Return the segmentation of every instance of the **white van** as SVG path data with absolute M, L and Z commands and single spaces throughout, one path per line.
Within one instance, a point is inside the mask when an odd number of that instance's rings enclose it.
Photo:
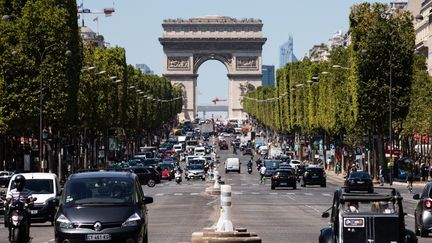
M 59 181 L 56 175 L 52 173 L 22 173 L 26 180 L 25 184 L 25 188 L 29 189 L 32 193 L 32 196 L 37 198 L 31 211 L 31 222 L 43 223 L 49 221 L 52 225 L 54 222 L 54 218 L 57 208 L 59 197 L 61 194 L 61 189 Z M 15 189 L 14 179 L 19 174 L 15 174 L 11 179 L 9 183 L 8 190 L 8 194 L 10 190 Z
M 230 171 L 238 171 L 236 172 L 240 173 L 240 163 L 241 165 L 239 158 L 227 158 L 225 162 L 225 173 L 228 173 Z
M 203 147 L 195 147 L 194 154 L 196 156 L 204 156 L 205 154 L 205 148 Z

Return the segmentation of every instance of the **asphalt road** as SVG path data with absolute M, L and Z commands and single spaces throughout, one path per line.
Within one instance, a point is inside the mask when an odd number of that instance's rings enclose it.
M 258 234 L 264 242 L 317 242 L 320 229 L 328 224 L 328 219 L 321 218 L 321 213 L 330 207 L 333 193 L 336 187 L 342 184 L 343 178 L 328 174 L 327 187 L 311 186 L 304 188 L 298 186 L 296 190 L 284 189 L 271 190 L 269 182 L 264 185 L 258 184 L 258 173 L 255 169 L 251 175 L 247 174 L 246 163 L 250 156 L 233 155 L 239 157 L 242 162 L 241 174 L 235 173 L 225 174 L 222 169 L 220 174 L 225 183 L 232 186 L 232 220 L 235 227 L 241 227 Z M 207 195 L 204 189 L 209 185 L 202 180 L 190 181 L 184 181 L 177 185 L 174 181 L 166 181 L 151 188 L 145 186 L 144 191 L 146 195 L 154 197 L 154 203 L 149 206 L 149 241 L 158 243 L 185 242 L 190 242 L 192 233 L 213 225 L 218 220 L 219 197 Z M 53 242 L 54 235 L 52 226 L 48 224 L 32 224 L 31 235 L 34 243 L 47 242 Z M 401 191 L 404 198 L 404 207 L 407 214 L 406 219 L 407 227 L 413 229 L 414 224 L 413 217 L 415 202 L 404 185 L 393 185 Z M 0 226 L 0 242 L 7 242 L 7 229 Z M 221 161 L 233 156 L 230 150 L 218 152 Z M 427 238 L 419 238 L 419 242 L 431 242 L 432 237 Z M 414 191 L 419 192 L 421 188 L 415 185 Z

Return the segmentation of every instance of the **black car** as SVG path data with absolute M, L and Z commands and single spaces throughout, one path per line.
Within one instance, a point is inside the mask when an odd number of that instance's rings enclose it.
M 108 171 L 104 172 L 88 172 L 73 174 L 67 180 L 59 207 L 55 217 L 55 242 L 76 242 L 93 241 L 116 242 L 148 242 L 148 232 L 147 227 L 148 221 L 146 205 L 153 202 L 153 198 L 144 196 L 142 188 L 137 176 L 133 173 L 129 172 L 117 172 Z
M 155 168 L 151 167 L 131 167 L 126 169 L 136 174 L 137 175 L 139 180 L 142 185 L 147 185 L 150 187 L 154 187 L 156 183 L 157 184 L 161 182 L 161 176 L 157 170 Z
M 345 186 L 345 190 L 346 192 L 355 191 L 368 191 L 369 193 L 373 193 L 374 189 L 373 188 L 373 183 L 371 178 L 368 172 L 351 172 L 344 182 Z
M 342 188 L 337 188 L 334 194 L 333 201 L 330 208 L 322 214 L 323 218 L 330 218 L 330 226 L 325 227 L 320 230 L 319 239 L 319 243 L 352 242 L 386 242 L 415 243 L 419 241 L 413 232 L 405 227 L 405 214 L 403 208 L 401 195 L 395 188 L 376 188 L 377 192 L 373 194 L 369 193 L 345 193 Z M 331 209 L 331 213 L 327 212 Z
M 318 166 L 312 165 L 305 167 L 301 179 L 301 185 L 302 187 L 306 187 L 306 185 L 319 185 L 322 187 L 326 187 L 326 175 L 324 169 Z
M 280 160 L 264 160 L 264 162 L 263 163 L 266 168 L 265 177 L 271 177 L 276 170 L 279 169 L 281 162 Z
M 287 168 L 285 169 L 276 169 L 271 178 L 271 189 L 273 190 L 277 187 L 291 187 L 296 190 L 296 177 L 293 169 L 289 169 Z
M 416 235 L 423 237 L 427 237 L 429 233 L 432 233 L 432 181 L 429 181 L 424 187 L 421 194 L 415 194 L 412 199 L 419 200 L 415 209 L 414 215 L 415 217 L 415 229 Z
M 0 171 L 0 187 L 5 186 L 3 187 L 8 187 L 9 183 L 10 180 L 14 173 L 10 171 Z

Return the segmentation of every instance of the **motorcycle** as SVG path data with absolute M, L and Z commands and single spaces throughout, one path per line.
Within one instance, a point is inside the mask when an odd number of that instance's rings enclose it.
M 251 174 L 252 172 L 252 166 L 248 166 L 248 173 Z
M 9 232 L 9 242 L 16 243 L 29 242 L 30 238 L 29 234 L 30 232 L 30 218 L 31 212 L 30 210 L 33 205 L 33 202 L 36 201 L 36 198 L 27 198 L 25 202 L 21 202 L 20 200 L 13 200 L 6 206 L 8 209 L 8 215 L 7 224 Z
M 175 175 L 175 182 L 178 184 L 180 184 L 182 180 L 182 174 L 180 172 L 176 172 Z

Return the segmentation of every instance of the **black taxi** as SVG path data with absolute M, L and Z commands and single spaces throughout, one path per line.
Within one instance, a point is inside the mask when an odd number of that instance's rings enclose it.
M 378 188 L 375 193 L 348 193 L 344 192 L 344 188 L 338 188 L 335 190 L 332 206 L 321 216 L 325 218 L 330 217 L 330 226 L 321 229 L 319 239 L 319 243 L 338 243 L 342 242 L 359 243 L 369 242 L 378 243 L 396 242 L 403 243 L 416 243 L 418 240 L 413 232 L 405 228 L 405 222 L 402 202 L 402 198 L 397 190 L 393 188 Z M 331 213 L 327 212 L 331 210 Z

